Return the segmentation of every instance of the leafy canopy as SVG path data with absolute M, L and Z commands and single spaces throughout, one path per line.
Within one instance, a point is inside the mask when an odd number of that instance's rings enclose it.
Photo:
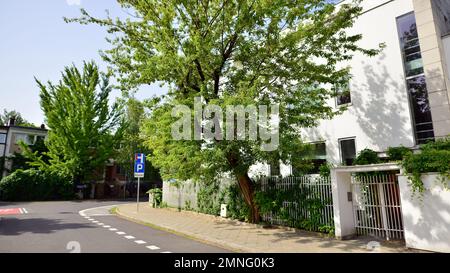
M 85 10 L 81 9 L 82 17 L 73 19 L 64 18 L 67 22 L 92 23 L 104 26 L 113 36 L 107 39 L 113 47 L 102 54 L 124 90 L 132 90 L 140 85 L 158 82 L 166 84 L 170 87 L 169 93 L 162 98 L 155 98 L 149 105 L 151 112 L 143 127 L 146 138 L 146 145 L 153 150 L 152 162 L 161 169 L 163 176 L 184 179 L 199 177 L 224 171 L 233 171 L 236 175 L 248 173 L 249 167 L 257 162 L 278 159 L 285 161 L 302 149 L 299 128 L 315 126 L 319 120 L 331 118 L 340 112 L 326 102 L 337 94 L 333 86 L 344 85 L 350 76 L 349 69 L 344 64 L 356 53 L 375 55 L 379 50 L 360 48 L 357 43 L 362 35 L 350 35 L 346 30 L 352 27 L 355 19 L 360 13 L 359 1 L 337 6 L 325 0 L 298 0 L 292 1 L 270 0 L 169 0 L 165 1 L 147 0 L 119 0 L 120 5 L 131 12 L 132 16 L 125 20 L 109 17 L 102 19 L 93 17 Z M 171 111 L 176 104 L 184 104 L 192 107 L 193 97 L 201 96 L 205 103 L 220 105 L 224 110 L 227 105 L 280 105 L 280 144 L 277 152 L 264 152 L 260 150 L 261 140 L 221 141 L 173 141 L 170 128 L 176 118 L 171 116 Z
M 108 77 L 99 73 L 98 66 L 93 62 L 85 62 L 81 71 L 76 66 L 65 67 L 60 81 L 56 84 L 48 82 L 47 86 L 36 80 L 40 89 L 41 107 L 45 115 L 46 123 L 50 129 L 46 145 L 49 151 L 45 153 L 48 158 L 48 163 L 35 154 L 34 165 L 64 173 L 71 176 L 75 182 L 82 182 L 86 179 L 91 178 L 95 170 L 103 165 L 112 155 L 122 136 L 121 117 L 121 109 L 116 102 L 110 108 L 109 104 L 109 95 L 112 90 Z

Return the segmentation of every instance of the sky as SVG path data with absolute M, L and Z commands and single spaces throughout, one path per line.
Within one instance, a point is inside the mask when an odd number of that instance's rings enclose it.
M 43 82 L 51 81 L 56 83 L 61 77 L 61 72 L 65 67 L 73 63 L 80 68 L 84 60 L 93 60 L 97 62 L 102 70 L 106 71 L 106 63 L 102 61 L 99 55 L 99 50 L 111 48 L 104 38 L 108 35 L 104 28 L 94 25 L 82 25 L 75 23 L 66 24 L 62 17 L 79 17 L 81 8 L 85 8 L 90 14 L 102 18 L 106 16 L 105 10 L 109 10 L 111 16 L 124 18 L 128 15 L 120 7 L 115 0 L 1 0 L 0 4 L 0 112 L 4 109 L 19 111 L 25 119 L 37 125 L 44 123 L 44 116 L 39 103 L 39 90 L 33 77 Z M 136 94 L 136 98 L 142 99 L 165 93 L 165 89 L 156 84 L 151 86 L 143 86 Z M 110 99 L 120 96 L 120 91 L 114 91 Z

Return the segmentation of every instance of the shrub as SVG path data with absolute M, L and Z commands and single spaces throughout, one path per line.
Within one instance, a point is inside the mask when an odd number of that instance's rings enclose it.
M 443 180 L 446 179 L 450 179 L 450 138 L 447 138 L 428 143 L 422 146 L 422 151 L 416 155 L 411 153 L 406 155 L 402 162 L 402 167 L 408 175 L 410 179 L 413 191 L 414 192 L 422 192 L 425 190 L 421 179 L 421 173 L 434 172 L 438 172 Z
M 364 149 L 359 152 L 353 163 L 353 165 L 364 165 L 380 163 L 381 161 L 376 152 L 370 149 Z
M 389 147 L 387 153 L 388 156 L 390 161 L 399 161 L 403 160 L 404 157 L 412 153 L 412 152 L 410 149 L 403 146 L 398 146 L 400 147 Z
M 160 188 L 154 188 L 147 191 L 147 193 L 152 195 L 153 201 L 152 206 L 153 208 L 162 206 L 161 205 L 162 199 L 162 189 Z
M 0 199 L 7 201 L 31 201 L 54 200 L 65 200 L 73 198 L 74 195 L 73 184 L 69 178 L 53 173 L 32 169 L 26 170 L 17 170 L 8 176 L 3 178 L 0 182 Z

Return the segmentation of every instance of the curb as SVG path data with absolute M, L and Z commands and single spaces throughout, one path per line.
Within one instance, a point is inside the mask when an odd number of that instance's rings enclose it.
M 257 253 L 259 251 L 247 247 L 217 239 L 211 238 L 207 236 L 202 236 L 198 234 L 185 231 L 180 231 L 164 225 L 152 223 L 153 222 L 144 221 L 135 217 L 130 216 L 120 210 L 120 206 L 116 206 L 115 214 L 120 217 L 124 219 L 149 226 L 153 228 L 172 233 L 176 235 L 181 236 L 218 247 L 235 252 Z

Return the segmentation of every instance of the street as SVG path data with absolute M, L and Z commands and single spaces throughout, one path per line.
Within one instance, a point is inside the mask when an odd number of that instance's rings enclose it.
M 101 201 L 94 200 L 90 201 L 25 202 L 10 203 L 0 202 L 0 253 L 17 253 L 32 252 L 47 253 L 51 252 L 62 253 L 78 252 L 85 253 L 93 252 L 112 253 L 122 253 L 126 252 L 139 253 L 201 253 L 205 252 L 214 253 L 228 252 L 227 250 L 212 246 L 143 225 L 119 218 L 109 212 L 114 205 L 126 203 L 131 201 Z

